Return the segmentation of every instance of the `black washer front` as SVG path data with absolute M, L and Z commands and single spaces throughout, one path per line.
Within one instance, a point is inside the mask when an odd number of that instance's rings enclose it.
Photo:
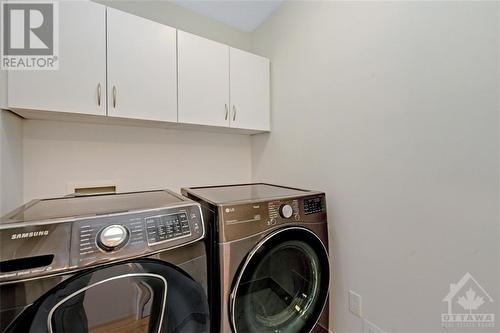
M 189 276 L 179 268 L 162 261 L 151 259 L 139 259 L 122 263 L 86 270 L 64 281 L 48 292 L 28 308 L 6 329 L 5 333 L 23 332 L 30 333 L 50 332 L 65 333 L 137 332 L 188 333 L 209 332 L 210 323 L 207 300 L 203 288 Z

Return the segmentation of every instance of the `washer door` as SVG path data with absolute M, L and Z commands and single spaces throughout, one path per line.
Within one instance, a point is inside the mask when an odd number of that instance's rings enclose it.
M 318 320 L 325 305 L 328 294 L 330 274 L 327 250 L 317 236 L 307 229 L 295 227 L 279 230 L 271 234 L 258 244 L 248 256 L 241 268 L 234 285 L 230 303 L 230 312 L 233 329 L 238 333 L 249 332 L 253 333 L 300 332 L 309 332 Z
M 130 332 L 183 332 L 196 333 L 209 331 L 209 316 L 207 300 L 203 288 L 183 271 L 162 261 L 147 259 L 142 259 L 88 270 L 68 279 L 50 291 L 23 312 L 5 332 L 95 333 Z

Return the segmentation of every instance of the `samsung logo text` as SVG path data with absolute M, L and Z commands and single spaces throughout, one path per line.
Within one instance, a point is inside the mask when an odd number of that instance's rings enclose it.
M 49 232 L 48 230 L 43 230 L 41 231 L 30 232 L 24 233 L 12 234 L 11 238 L 12 240 L 17 239 L 21 239 L 37 237 L 46 236 L 50 233 Z

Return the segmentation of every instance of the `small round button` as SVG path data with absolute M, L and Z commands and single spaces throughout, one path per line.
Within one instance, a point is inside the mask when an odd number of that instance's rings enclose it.
M 280 215 L 284 218 L 290 218 L 293 214 L 293 210 L 292 206 L 288 204 L 285 204 L 280 207 Z
M 100 248 L 107 251 L 111 251 L 116 249 L 123 245 L 127 241 L 128 237 L 128 230 L 124 227 L 120 225 L 110 225 L 101 230 L 98 237 L 98 244 Z

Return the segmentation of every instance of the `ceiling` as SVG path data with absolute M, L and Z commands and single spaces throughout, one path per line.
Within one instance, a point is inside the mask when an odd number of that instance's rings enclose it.
M 192 10 L 198 13 L 212 18 L 228 25 L 246 32 L 250 32 L 254 30 L 265 21 L 265 19 L 273 13 L 285 0 L 261 0 L 245 1 L 237 0 L 215 1 L 209 0 L 201 1 L 197 0 L 193 1 L 187 0 L 175 0 L 176 4 L 188 9 Z

